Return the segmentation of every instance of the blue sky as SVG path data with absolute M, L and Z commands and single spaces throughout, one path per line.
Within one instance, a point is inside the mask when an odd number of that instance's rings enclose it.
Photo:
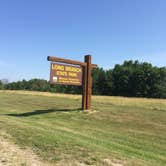
M 83 61 L 84 55 L 89 54 L 93 54 L 93 62 L 106 69 L 111 68 L 117 63 L 121 63 L 125 60 L 131 60 L 147 61 L 156 66 L 166 66 L 166 0 L 0 0 L 0 78 L 7 78 L 11 81 L 22 80 L 20 79 L 40 78 L 49 79 L 49 62 L 45 59 L 49 55 L 53 55 L 65 58 Z

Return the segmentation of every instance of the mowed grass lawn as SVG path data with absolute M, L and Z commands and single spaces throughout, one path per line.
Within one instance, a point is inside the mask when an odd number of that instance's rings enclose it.
M 147 99 L 129 98 L 117 97 L 95 96 L 93 97 L 92 112 L 89 113 L 80 111 L 81 101 L 81 96 L 77 95 L 65 95 L 46 93 L 19 91 L 0 91 L 0 135 L 10 135 L 9 139 L 16 143 L 22 148 L 30 148 L 44 160 L 54 164 L 66 165 L 70 164 L 73 165 L 77 163 L 88 165 L 110 165 L 113 163 L 118 163 L 122 165 L 152 165 L 157 166 L 162 165 L 166 165 L 166 100 L 154 99 Z

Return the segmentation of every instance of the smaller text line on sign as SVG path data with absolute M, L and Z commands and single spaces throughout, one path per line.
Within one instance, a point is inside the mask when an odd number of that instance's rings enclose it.
M 82 67 L 78 66 L 75 66 L 63 64 L 55 63 L 51 63 L 50 72 L 50 83 L 53 84 L 70 85 L 74 85 L 81 86 L 82 84 Z

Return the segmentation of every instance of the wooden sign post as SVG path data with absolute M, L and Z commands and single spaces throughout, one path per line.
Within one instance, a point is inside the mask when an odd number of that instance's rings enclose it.
M 92 56 L 90 55 L 86 55 L 84 58 L 84 62 L 77 61 L 49 56 L 47 58 L 48 61 L 57 62 L 55 63 L 51 63 L 50 79 L 50 83 L 53 84 L 53 83 L 67 85 L 82 85 L 82 110 L 91 110 L 91 104 L 92 86 L 92 77 L 91 72 L 92 68 L 97 68 L 97 65 L 91 63 L 92 61 Z M 80 66 L 81 68 L 83 70 L 80 70 Z M 69 65 L 64 65 L 64 64 L 68 64 Z

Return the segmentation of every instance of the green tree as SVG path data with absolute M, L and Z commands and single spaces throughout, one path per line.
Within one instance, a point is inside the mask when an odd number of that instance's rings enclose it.
M 160 68 L 152 66 L 151 64 L 146 62 L 142 63 L 135 61 L 126 61 L 121 65 L 117 64 L 114 68 L 109 70 L 105 70 L 102 68 L 92 69 L 92 75 L 93 79 L 92 84 L 93 94 L 100 95 L 115 95 L 120 96 L 143 97 L 166 98 L 166 67 Z M 66 93 L 79 94 L 83 91 L 81 86 L 58 85 L 51 85 L 47 80 L 39 79 L 32 79 L 28 81 L 24 80 L 16 82 L 9 83 L 4 85 L 0 81 L 0 89 L 5 88 L 3 89 L 20 90 L 46 91 L 57 93 Z
M 98 69 L 93 69 L 92 71 L 92 75 L 93 79 L 92 84 L 93 93 L 99 95 L 103 95 L 109 93 L 107 92 L 106 83 L 106 71 L 102 68 L 96 68 Z
M 4 89 L 3 88 L 3 84 L 0 80 L 0 90 Z

